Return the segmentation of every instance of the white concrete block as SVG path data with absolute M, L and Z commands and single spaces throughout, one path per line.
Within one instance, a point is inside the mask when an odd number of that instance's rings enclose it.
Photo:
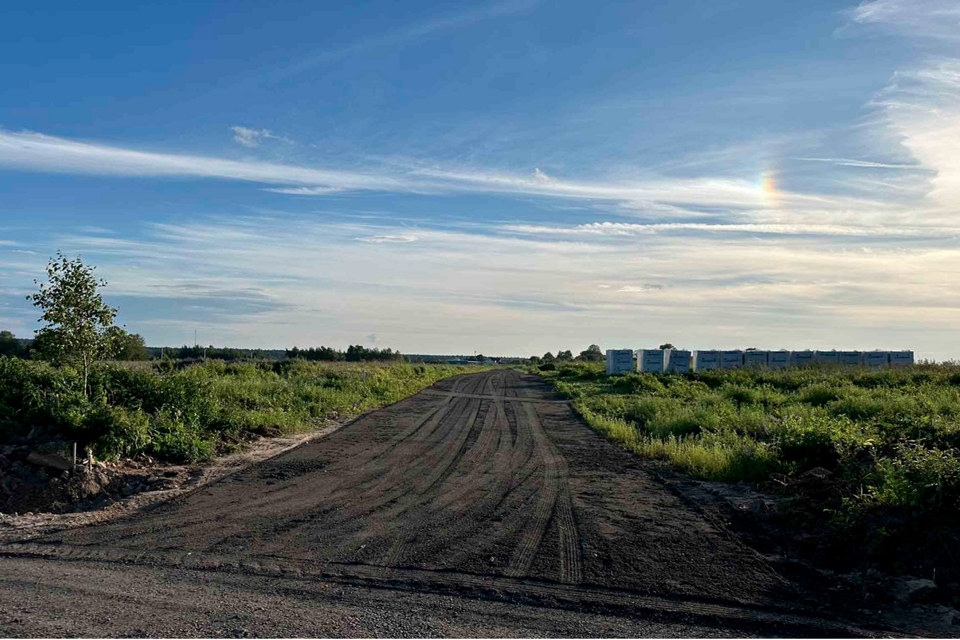
M 712 370 L 720 368 L 720 351 L 716 350 L 695 350 L 692 354 L 692 360 L 693 370 L 698 371 Z
M 850 366 L 859 366 L 863 364 L 862 355 L 861 351 L 839 351 L 839 360 L 840 364 Z
M 638 352 L 637 361 L 637 370 L 645 372 L 664 372 L 664 350 L 658 349 L 642 349 Z
M 818 351 L 816 353 L 816 360 L 817 364 L 840 364 L 839 352 L 834 350 L 828 351 Z
M 739 350 L 725 350 L 721 352 L 721 369 L 728 369 L 739 368 L 743 366 L 743 351 Z
M 816 351 L 811 350 L 805 350 L 801 351 L 790 351 L 790 366 L 809 366 L 817 363 Z
M 768 366 L 771 368 L 784 368 L 790 366 L 790 358 L 791 352 L 784 350 L 778 350 L 768 352 Z
M 864 352 L 862 355 L 862 361 L 864 365 L 870 368 L 882 368 L 888 366 L 890 362 L 890 352 L 877 350 L 875 351 Z
M 692 359 L 690 351 L 674 349 L 668 349 L 664 351 L 665 372 L 687 372 L 691 370 Z
M 768 366 L 768 360 L 769 352 L 765 350 L 748 350 L 743 352 L 743 362 L 744 366 L 759 368 Z
M 607 361 L 606 372 L 609 375 L 613 375 L 632 372 L 634 368 L 633 353 L 633 349 L 614 349 L 606 351 L 606 357 Z
M 909 366 L 915 363 L 913 351 L 906 350 L 902 351 L 895 351 L 889 352 L 889 361 L 892 366 Z

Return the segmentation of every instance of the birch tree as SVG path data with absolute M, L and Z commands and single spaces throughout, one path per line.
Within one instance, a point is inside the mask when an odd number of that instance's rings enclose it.
M 43 312 L 39 321 L 46 325 L 37 332 L 37 339 L 45 345 L 43 356 L 56 362 L 73 364 L 79 367 L 82 374 L 84 395 L 88 394 L 88 381 L 90 369 L 95 362 L 110 356 L 113 342 L 109 333 L 118 310 L 104 303 L 99 290 L 107 284 L 105 280 L 95 278 L 95 267 L 84 265 L 80 258 L 69 260 L 59 251 L 57 257 L 51 259 L 46 269 L 49 282 L 44 283 L 34 280 L 39 288 L 38 292 L 26 297 Z

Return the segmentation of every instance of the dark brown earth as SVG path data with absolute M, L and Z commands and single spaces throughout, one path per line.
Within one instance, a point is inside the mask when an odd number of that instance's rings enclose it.
M 771 563 L 742 540 L 719 512 L 706 509 L 677 489 L 655 463 L 635 457 L 595 434 L 537 377 L 502 370 L 448 379 L 413 397 L 366 416 L 333 433 L 137 514 L 100 525 L 70 529 L 0 548 L 0 634 L 6 636 L 115 635 L 557 636 L 848 636 L 884 634 L 863 621 L 847 618 L 854 609 L 816 580 Z

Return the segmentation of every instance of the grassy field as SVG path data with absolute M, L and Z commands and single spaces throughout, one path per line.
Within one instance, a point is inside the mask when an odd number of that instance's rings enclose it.
M 825 527 L 870 558 L 902 563 L 905 567 L 927 562 L 955 565 L 960 553 L 956 534 L 960 511 L 960 366 L 928 365 L 876 371 L 832 367 L 774 370 L 745 369 L 682 374 L 637 374 L 605 376 L 603 364 L 571 363 L 541 373 L 574 402 L 576 408 L 592 427 L 639 455 L 666 460 L 701 479 L 729 482 L 749 481 L 771 492 L 780 488 L 788 507 L 784 512 L 802 526 Z M 817 490 L 802 491 L 814 483 Z
M 327 420 L 342 419 L 400 400 L 446 377 L 473 371 L 479 367 L 390 363 L 310 363 L 298 360 L 273 363 L 226 363 L 214 361 L 178 369 L 170 363 L 115 363 L 98 366 L 91 377 L 89 398 L 84 396 L 78 372 L 68 368 L 55 368 L 43 363 L 0 356 L 0 442 L 26 435 L 35 425 L 63 438 L 91 446 L 96 456 L 107 459 L 142 454 L 173 462 L 194 462 L 231 449 L 258 436 L 278 435 L 313 428 Z

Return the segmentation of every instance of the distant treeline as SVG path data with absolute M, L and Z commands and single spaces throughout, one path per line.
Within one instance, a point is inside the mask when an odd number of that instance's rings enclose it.
M 286 357 L 291 359 L 298 358 L 313 361 L 346 361 L 350 362 L 367 361 L 399 361 L 402 357 L 399 351 L 394 351 L 390 349 L 367 348 L 360 345 L 350 345 L 346 351 L 322 346 L 318 348 L 300 349 L 296 347 L 286 350 Z
M 283 350 L 247 349 L 207 346 L 208 347 L 185 345 L 181 347 L 153 347 L 149 348 L 150 356 L 156 358 L 187 360 L 193 360 L 206 358 L 226 361 L 247 360 L 267 360 L 280 359 L 285 355 Z

